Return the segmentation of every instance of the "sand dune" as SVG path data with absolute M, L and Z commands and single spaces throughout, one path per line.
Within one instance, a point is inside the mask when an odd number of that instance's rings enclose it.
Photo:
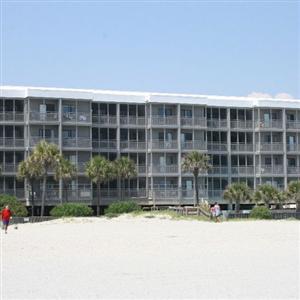
M 300 299 L 300 270 L 300 221 L 254 221 L 215 223 L 206 222 L 123 216 L 115 219 L 97 218 L 58 220 L 42 223 L 19 225 L 18 231 L 10 227 L 7 235 L 1 234 L 2 252 L 2 299 L 184 299 L 188 298 L 205 299 Z

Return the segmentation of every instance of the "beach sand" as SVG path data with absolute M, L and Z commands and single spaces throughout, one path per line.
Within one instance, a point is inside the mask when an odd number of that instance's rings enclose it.
M 300 257 L 300 221 L 236 221 L 216 223 L 187 220 L 171 220 L 161 217 L 152 218 L 123 216 L 114 219 L 98 218 L 56 220 L 42 223 L 18 225 L 18 230 L 11 226 L 7 235 L 1 234 L 2 260 L 2 299 L 179 299 L 296 299 L 300 299 Z

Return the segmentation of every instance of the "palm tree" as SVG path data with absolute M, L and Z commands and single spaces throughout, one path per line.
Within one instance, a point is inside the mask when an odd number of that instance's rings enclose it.
M 281 197 L 280 192 L 277 188 L 269 184 L 265 184 L 258 186 L 258 187 L 253 196 L 253 200 L 257 203 L 264 203 L 268 208 L 271 202 L 275 203 L 273 202 L 277 203 L 281 201 Z
M 195 206 L 197 205 L 198 207 L 199 203 L 199 196 L 198 179 L 199 173 L 204 172 L 202 171 L 207 171 L 211 166 L 209 162 L 211 158 L 207 155 L 197 151 L 192 151 L 184 157 L 184 159 L 182 163 L 182 167 L 183 171 L 185 171 L 193 173 L 194 179 L 194 188 L 195 202 Z
M 24 179 L 28 180 L 29 183 L 31 187 L 31 200 L 32 212 L 32 216 L 34 216 L 34 183 L 35 181 L 40 179 L 42 175 L 42 169 L 40 165 L 35 163 L 33 159 L 32 155 L 31 155 L 26 158 L 26 159 L 19 163 L 18 170 L 17 178 L 20 180 L 24 180 Z
M 251 201 L 252 197 L 252 193 L 250 189 L 246 183 L 242 182 L 241 183 L 237 182 L 233 183 L 227 187 L 225 191 L 223 196 L 225 200 L 229 201 L 230 203 L 234 202 L 235 204 L 235 211 L 238 213 L 240 210 L 240 203 L 248 201 Z
M 94 157 L 87 163 L 86 168 L 86 174 L 92 181 L 94 183 L 97 185 L 97 216 L 99 216 L 100 212 L 100 194 L 101 184 L 108 181 L 112 178 L 113 170 L 112 163 L 108 161 L 105 157 L 99 155 Z
M 37 144 L 32 154 L 33 160 L 36 164 L 39 164 L 42 170 L 42 178 L 43 182 L 42 195 L 41 216 L 45 215 L 44 214 L 44 210 L 46 194 L 46 189 L 47 177 L 50 170 L 55 170 L 59 162 L 60 156 L 59 150 L 57 146 L 58 145 L 48 143 L 43 140 Z
M 68 202 L 68 185 L 71 180 L 76 177 L 77 173 L 77 170 L 75 165 L 74 165 L 68 160 L 61 156 L 59 160 L 59 162 L 56 169 L 55 178 L 57 180 L 62 180 L 65 193 L 65 201 Z
M 294 201 L 296 204 L 296 212 L 299 213 L 300 211 L 300 182 L 299 180 L 297 181 L 291 181 L 288 185 L 286 193 L 290 200 Z
M 114 161 L 114 170 L 115 174 L 117 177 L 121 182 L 121 200 L 124 200 L 125 180 L 136 176 L 137 174 L 135 163 L 135 162 L 127 157 L 123 156 Z

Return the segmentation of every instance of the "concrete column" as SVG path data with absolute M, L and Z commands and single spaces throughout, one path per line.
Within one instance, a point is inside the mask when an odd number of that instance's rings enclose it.
M 256 154 L 255 156 L 256 150 L 256 146 L 255 142 L 256 144 L 255 137 L 255 111 L 253 107 L 252 114 L 252 132 L 253 136 L 252 140 L 253 146 L 253 160 L 254 176 L 254 189 L 256 189 Z
M 59 122 L 58 135 L 58 145 L 61 156 L 63 154 L 62 149 L 62 99 L 60 99 L 62 98 L 58 99 L 58 118 Z M 61 203 L 63 199 L 63 185 L 62 180 L 59 180 L 59 197 Z
M 231 167 L 231 135 L 230 118 L 230 110 L 231 109 L 227 108 L 227 136 L 228 158 L 228 184 L 231 184 L 232 180 L 231 169 L 232 165 Z
M 148 159 L 148 151 L 149 147 L 148 142 L 149 144 L 148 129 L 148 123 L 149 125 L 148 118 L 148 104 L 145 104 L 145 149 L 146 153 L 145 160 L 145 165 L 146 171 L 145 169 L 146 179 L 146 198 L 149 198 L 149 186 L 148 169 L 149 164 Z
M 284 177 L 284 189 L 288 188 L 287 187 L 287 152 L 286 134 L 286 109 L 283 109 L 282 112 L 283 130 L 283 159 Z
M 177 126 L 178 124 L 177 131 L 178 149 L 178 175 L 179 173 L 178 182 L 178 203 L 181 204 L 182 200 L 182 182 L 181 163 L 181 106 L 179 103 L 177 106 Z

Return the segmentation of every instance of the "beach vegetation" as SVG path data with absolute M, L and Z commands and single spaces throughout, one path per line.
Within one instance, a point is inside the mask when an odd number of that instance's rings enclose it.
M 7 205 L 8 205 L 11 211 L 13 216 L 18 217 L 26 217 L 28 214 L 28 212 L 25 205 L 21 202 L 14 196 L 5 194 L 1 194 L 3 195 L 0 195 L 0 210 L 1 210 Z
M 272 217 L 270 210 L 267 206 L 255 206 L 251 211 L 249 216 L 250 218 L 259 219 L 271 219 Z
M 141 207 L 134 201 L 129 200 L 127 201 L 118 201 L 114 202 L 111 204 L 109 206 L 105 211 L 105 215 L 112 214 L 118 214 L 129 213 L 137 211 L 141 211 Z
M 83 217 L 92 216 L 93 212 L 92 208 L 84 204 L 76 203 L 64 203 L 56 206 L 50 211 L 50 215 L 54 217 Z
M 297 181 L 291 181 L 288 185 L 286 193 L 286 197 L 290 200 L 288 201 L 293 201 L 296 205 L 296 212 L 300 212 L 300 182 L 299 180 Z

